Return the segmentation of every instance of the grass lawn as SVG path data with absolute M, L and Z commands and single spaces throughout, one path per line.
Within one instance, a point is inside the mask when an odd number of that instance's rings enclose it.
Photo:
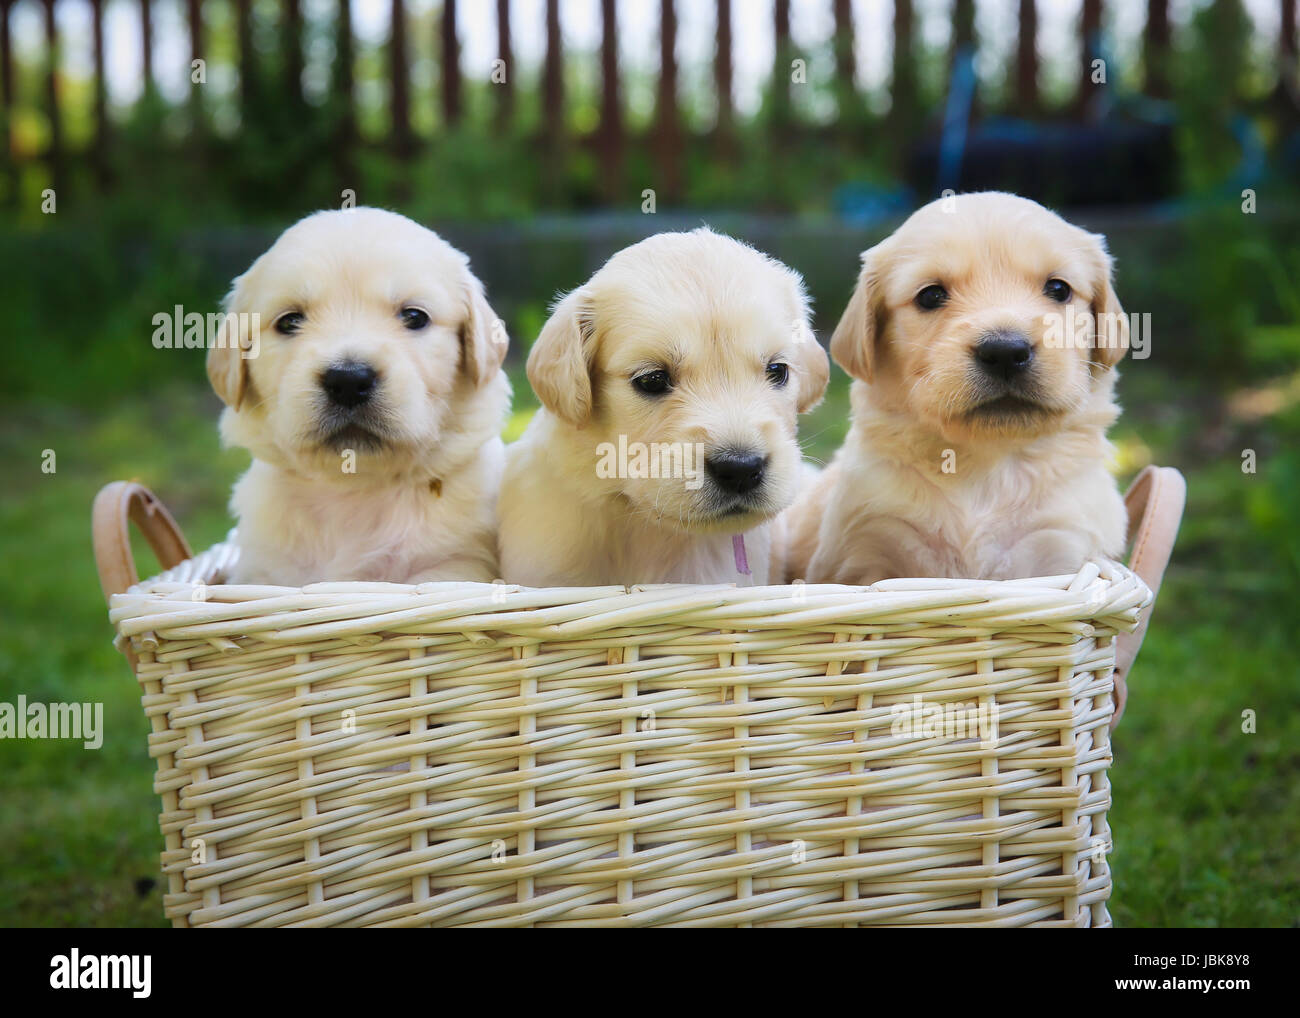
M 0 442 L 9 470 L 0 498 L 0 574 L 5 623 L 0 631 L 0 700 L 103 701 L 104 747 L 90 753 L 74 742 L 0 742 L 0 926 L 165 926 L 157 870 L 158 835 L 146 723 L 128 667 L 113 646 L 90 550 L 90 503 L 105 481 L 134 477 L 157 491 L 179 519 L 196 550 L 221 538 L 230 525 L 224 508 L 230 484 L 246 462 L 244 454 L 219 450 L 214 425 L 218 404 L 208 391 L 180 387 L 90 413 L 35 401 L 12 406 Z M 1187 469 L 1192 495 L 1182 543 L 1132 681 L 1129 711 L 1115 741 L 1113 830 L 1115 890 L 1110 909 L 1124 926 L 1293 926 L 1300 923 L 1300 870 L 1294 862 L 1300 831 L 1300 726 L 1296 623 L 1276 601 L 1265 565 L 1225 567 L 1213 550 L 1226 540 L 1242 540 L 1240 473 L 1233 460 L 1193 457 L 1182 440 L 1194 412 L 1126 422 L 1119 436 L 1129 472 L 1147 456 Z M 824 460 L 843 435 L 845 401 L 841 375 L 831 398 L 803 427 L 809 454 Z M 518 410 L 508 433 L 517 434 L 528 414 L 526 381 L 516 380 Z M 1255 710 L 1257 734 L 1242 733 L 1242 711 Z M 42 455 L 54 449 L 56 472 L 42 473 Z M 147 575 L 153 563 L 142 544 L 136 556 Z

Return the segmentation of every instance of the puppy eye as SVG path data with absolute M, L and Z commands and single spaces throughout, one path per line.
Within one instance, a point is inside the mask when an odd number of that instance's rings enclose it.
M 283 335 L 291 335 L 297 333 L 305 322 L 306 318 L 303 313 L 296 311 L 289 311 L 277 318 L 274 324 L 275 331 Z
M 1050 278 L 1044 286 L 1044 292 L 1046 296 L 1055 301 L 1063 303 L 1069 300 L 1072 295 L 1071 287 L 1064 280 L 1057 278 Z
M 632 386 L 645 395 L 659 395 L 667 392 L 671 386 L 671 382 L 668 372 L 660 368 L 635 377 L 632 381 Z
M 417 307 L 405 307 L 399 312 L 399 316 L 405 328 L 412 331 L 420 331 L 429 325 L 430 321 L 429 315 L 423 310 Z
M 921 289 L 915 297 L 915 304 L 923 310 L 935 310 L 947 302 L 949 295 L 946 289 L 942 285 L 932 284 Z
M 767 377 L 773 386 L 779 388 L 785 386 L 788 380 L 789 369 L 787 364 L 779 362 L 772 362 L 767 366 L 766 371 Z

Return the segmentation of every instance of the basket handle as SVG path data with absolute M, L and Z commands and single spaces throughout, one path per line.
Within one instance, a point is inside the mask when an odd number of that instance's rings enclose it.
M 92 525 L 94 552 L 102 590 L 107 602 L 115 594 L 123 592 L 139 581 L 129 538 L 129 523 L 133 521 L 149 543 L 164 569 L 169 569 L 192 556 L 191 549 L 174 519 L 156 496 L 144 486 L 134 482 L 120 481 L 111 483 L 102 488 L 95 498 L 92 513 Z
M 1174 468 L 1146 466 L 1133 481 L 1124 497 L 1129 521 L 1128 542 L 1131 549 L 1129 568 L 1145 582 L 1154 597 L 1158 592 L 1180 525 L 1186 498 L 1186 483 L 1180 472 Z M 1115 690 L 1115 710 L 1111 722 L 1112 730 L 1121 718 L 1127 701 L 1127 676 L 1144 639 L 1154 606 L 1154 600 L 1132 632 L 1118 635 L 1114 676 Z

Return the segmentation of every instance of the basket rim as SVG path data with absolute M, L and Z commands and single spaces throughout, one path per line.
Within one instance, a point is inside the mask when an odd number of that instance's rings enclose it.
M 1131 632 L 1154 597 L 1140 577 L 1120 563 L 1107 560 L 1086 563 L 1077 573 L 1009 580 L 918 578 L 885 580 L 868 586 L 797 583 L 757 587 L 699 584 L 532 588 L 516 584 L 450 581 L 416 585 L 357 581 L 319 583 L 298 587 L 212 583 L 233 563 L 238 548 L 228 539 L 111 598 L 110 620 L 123 638 L 149 633 L 168 639 L 223 639 L 250 634 L 277 642 L 322 636 L 357 637 L 382 631 L 465 632 L 507 632 L 552 639 L 667 625 L 722 629 L 832 629 L 845 626 L 933 623 L 960 626 L 965 619 L 982 629 L 1103 627 Z

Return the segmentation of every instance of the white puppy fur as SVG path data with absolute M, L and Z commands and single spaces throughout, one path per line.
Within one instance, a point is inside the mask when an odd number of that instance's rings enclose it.
M 1125 541 L 1125 507 L 1107 467 L 1106 429 L 1117 417 L 1114 367 L 1128 345 L 1128 329 L 1111 284 L 1111 263 L 1102 238 L 1075 227 L 1030 200 L 999 193 L 981 193 L 940 200 L 918 211 L 890 237 L 864 254 L 860 280 L 832 340 L 831 354 L 853 377 L 851 430 L 832 463 L 803 494 L 789 516 L 791 540 L 787 577 L 862 585 L 892 577 L 1017 578 L 1075 572 L 1086 560 L 1120 555 Z M 1076 344 L 1058 343 L 1053 333 L 1065 320 L 1078 328 Z
M 511 394 L 502 367 L 507 340 L 463 254 L 414 221 L 384 210 L 359 208 L 315 213 L 292 226 L 232 285 L 223 340 L 208 352 L 208 377 L 225 405 L 220 427 L 224 443 L 247 448 L 255 459 L 232 493 L 231 507 L 238 520 L 239 560 L 228 581 L 296 586 L 318 581 L 375 580 L 416 583 L 433 580 L 493 580 L 497 575 L 494 530 L 495 501 L 505 454 L 500 435 Z M 254 313 L 261 319 L 256 342 L 250 333 Z
M 616 254 L 588 282 L 559 301 L 530 353 L 527 375 L 543 405 L 520 440 L 509 448 L 499 508 L 502 575 L 507 581 L 537 586 L 682 582 L 732 582 L 745 585 L 779 581 L 783 543 L 774 533 L 773 519 L 795 496 L 800 464 L 795 417 L 822 399 L 830 363 L 811 332 L 802 280 L 793 270 L 736 240 L 701 229 L 653 236 Z M 633 458 L 655 446 L 681 457 L 656 470 Z M 732 536 L 742 534 L 750 575 L 740 570 Z M 611 469 L 614 449 L 629 449 L 625 470 Z M 677 476 L 630 476 L 650 472 Z

